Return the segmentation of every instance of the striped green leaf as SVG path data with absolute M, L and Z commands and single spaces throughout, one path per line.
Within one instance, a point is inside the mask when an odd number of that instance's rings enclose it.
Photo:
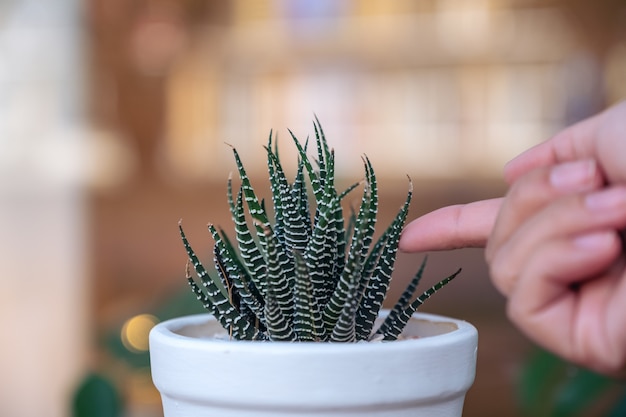
M 446 285 L 457 276 L 462 271 L 459 268 L 456 272 L 432 286 L 416 299 L 403 309 L 396 315 L 389 315 L 383 324 L 388 321 L 387 325 L 382 326 L 385 330 L 384 332 L 378 331 L 376 332 L 383 335 L 383 340 L 396 340 L 408 322 L 411 317 L 423 303 L 435 293 Z
M 292 183 L 280 159 L 277 142 L 271 131 L 265 147 L 271 197 L 271 207 L 265 208 L 265 200 L 257 196 L 237 150 L 232 149 L 240 181 L 239 189 L 235 196 L 232 175 L 227 180 L 227 198 L 235 231 L 234 245 L 225 232 L 209 224 L 209 229 L 215 241 L 213 262 L 216 272 L 206 270 L 192 249 L 180 225 L 179 229 L 186 252 L 198 278 L 198 282 L 188 274 L 188 281 L 200 302 L 214 315 L 233 338 L 250 340 L 351 342 L 368 339 L 390 284 L 401 231 L 406 220 L 412 193 L 411 186 L 404 204 L 392 222 L 374 243 L 374 238 L 379 201 L 377 179 L 370 160 L 363 156 L 365 177 L 338 194 L 335 183 L 335 155 L 327 140 L 319 120 L 315 117 L 313 124 L 316 148 L 315 157 L 307 155 L 308 140 L 303 144 L 289 131 L 297 150 L 297 169 Z M 424 269 L 424 263 L 378 331 L 386 340 L 396 338 L 414 311 L 435 292 L 457 275 L 450 276 L 432 287 L 413 301 L 413 295 Z M 363 191 L 358 212 L 353 211 L 344 219 L 344 198 L 362 183 Z
M 405 223 L 412 196 L 413 189 L 411 184 L 404 204 L 388 228 L 376 242 L 365 263 L 364 276 L 370 277 L 358 310 L 356 320 L 357 338 L 366 339 L 370 336 L 373 326 L 387 293 L 396 259 L 400 235 Z M 413 294 L 414 287 L 410 293 Z

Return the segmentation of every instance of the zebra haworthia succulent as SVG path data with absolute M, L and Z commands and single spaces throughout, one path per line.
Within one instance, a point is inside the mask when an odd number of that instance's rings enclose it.
M 377 339 L 396 340 L 411 316 L 424 301 L 458 275 L 459 270 L 436 284 L 414 299 L 414 293 L 423 273 L 425 261 L 380 327 L 375 328 L 374 324 L 388 289 L 397 252 L 399 238 L 406 218 L 412 195 L 411 179 L 406 199 L 393 221 L 377 240 L 373 241 L 378 205 L 378 191 L 376 177 L 369 159 L 363 158 L 365 178 L 340 193 L 335 189 L 335 155 L 328 145 L 320 123 L 316 118 L 314 125 L 318 158 L 311 158 L 307 153 L 308 141 L 303 145 L 290 133 L 298 152 L 297 172 L 292 184 L 288 180 L 280 160 L 277 145 L 270 134 L 266 149 L 273 208 L 271 219 L 263 200 L 259 200 L 247 175 L 237 150 L 233 150 L 241 184 L 235 197 L 232 181 L 229 177 L 227 194 L 236 236 L 235 245 L 223 230 L 208 225 L 215 242 L 213 253 L 216 273 L 210 272 L 204 267 L 191 247 L 180 224 L 179 229 L 188 257 L 187 279 L 197 297 L 234 339 L 244 340 L 352 342 Z M 362 183 L 364 190 L 358 211 L 344 219 L 342 199 Z M 195 269 L 199 282 L 190 275 L 189 262 Z M 312 190 L 312 197 L 308 192 L 307 182 Z M 311 197 L 315 204 L 308 204 Z

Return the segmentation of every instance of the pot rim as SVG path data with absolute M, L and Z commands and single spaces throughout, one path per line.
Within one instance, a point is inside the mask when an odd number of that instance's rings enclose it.
M 274 353 L 279 352 L 285 353 L 296 351 L 302 353 L 314 351 L 317 355 L 321 352 L 333 353 L 354 351 L 406 349 L 414 345 L 425 348 L 430 345 L 437 346 L 448 343 L 455 343 L 462 339 L 476 337 L 477 331 L 473 325 L 463 320 L 436 314 L 417 312 L 410 319 L 457 327 L 445 333 L 385 342 L 367 342 L 345 343 L 321 342 L 277 342 L 219 339 L 208 336 L 191 336 L 180 334 L 179 331 L 185 327 L 204 325 L 216 320 L 212 314 L 205 313 L 183 316 L 167 320 L 157 324 L 150 332 L 150 344 L 160 343 L 183 346 L 193 349 L 209 350 L 213 348 L 223 350 L 227 344 L 229 350 L 238 352 L 251 351 L 262 352 L 266 350 Z M 388 314 L 388 310 L 381 310 L 380 317 L 384 317 Z

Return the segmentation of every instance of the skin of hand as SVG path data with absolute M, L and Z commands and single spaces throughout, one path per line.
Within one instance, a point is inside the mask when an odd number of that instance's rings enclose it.
M 486 247 L 485 254 L 493 283 L 507 298 L 507 312 L 511 320 L 535 342 L 568 360 L 606 374 L 621 377 L 626 376 L 626 257 L 624 247 L 624 231 L 626 227 L 626 101 L 598 115 L 567 128 L 549 140 L 525 152 L 507 164 L 504 176 L 510 187 L 505 197 L 442 208 L 416 219 L 407 226 L 401 237 L 400 249 L 407 252 L 451 249 L 465 247 Z

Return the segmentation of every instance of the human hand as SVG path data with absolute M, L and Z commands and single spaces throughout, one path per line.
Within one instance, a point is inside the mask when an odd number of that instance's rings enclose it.
M 407 251 L 437 250 L 471 246 L 486 246 L 486 257 L 494 284 L 508 299 L 507 311 L 512 321 L 537 343 L 569 360 L 608 374 L 626 375 L 626 274 L 624 248 L 619 233 L 626 228 L 626 103 L 622 103 L 595 117 L 568 128 L 551 139 L 514 159 L 505 167 L 505 177 L 511 188 L 504 198 L 443 208 L 413 221 L 404 231 L 400 244 L 401 249 Z

